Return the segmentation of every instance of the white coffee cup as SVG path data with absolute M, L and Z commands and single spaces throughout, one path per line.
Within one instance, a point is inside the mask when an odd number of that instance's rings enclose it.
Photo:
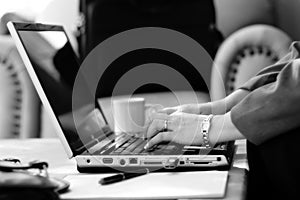
M 143 129 L 145 121 L 145 99 L 143 98 L 123 98 L 121 99 L 117 99 L 113 100 L 113 111 L 114 127 L 114 131 L 117 133 L 125 132 L 127 133 L 131 133 L 135 134 L 140 132 L 144 130 Z

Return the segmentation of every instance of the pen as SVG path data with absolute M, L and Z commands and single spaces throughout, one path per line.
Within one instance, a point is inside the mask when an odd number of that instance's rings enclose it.
M 120 173 L 116 175 L 111 176 L 100 179 L 99 182 L 102 185 L 106 185 L 118 182 L 136 177 L 147 174 L 149 173 L 149 169 L 146 168 L 144 171 L 140 172 L 124 173 Z

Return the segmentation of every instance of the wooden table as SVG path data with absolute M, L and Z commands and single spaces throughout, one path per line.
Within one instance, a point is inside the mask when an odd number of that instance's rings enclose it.
M 47 161 L 50 166 L 49 171 L 52 176 L 61 177 L 71 174 L 78 174 L 76 167 L 76 163 L 74 159 L 68 159 L 60 142 L 58 139 L 27 139 L 23 140 L 13 139 L 0 140 L 0 158 L 6 158 L 11 157 L 20 159 L 24 162 L 35 160 L 40 160 Z M 246 191 L 246 182 L 247 178 L 246 174 L 246 170 L 248 167 L 246 157 L 246 148 L 245 141 L 241 140 L 236 142 L 237 146 L 237 151 L 234 160 L 233 165 L 229 172 L 229 176 L 226 194 L 225 199 L 235 200 L 236 199 L 244 199 Z

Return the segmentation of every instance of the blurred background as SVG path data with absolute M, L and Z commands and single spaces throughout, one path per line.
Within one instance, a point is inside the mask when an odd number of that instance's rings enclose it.
M 0 7 L 0 113 L 0 138 L 56 137 L 50 121 L 41 104 L 29 78 L 24 69 L 24 65 L 6 28 L 6 22 L 11 21 L 37 22 L 63 25 L 81 62 L 95 46 L 107 38 L 122 31 L 139 27 L 154 26 L 168 28 L 179 31 L 191 37 L 204 47 L 214 61 L 208 69 L 209 77 L 211 84 L 209 88 L 201 81 L 203 77 L 197 77 L 187 62 L 165 52 L 159 52 L 151 50 L 139 52 L 137 57 L 133 55 L 128 55 L 115 62 L 104 80 L 106 84 L 105 88 L 99 90 L 99 97 L 109 97 L 116 80 L 111 80 L 111 76 L 120 77 L 122 69 L 124 73 L 133 67 L 153 60 L 172 67 L 181 73 L 190 81 L 202 102 L 223 98 L 237 88 L 263 68 L 276 62 L 286 54 L 292 41 L 300 40 L 300 11 L 300 0 L 160 0 L 25 0 L 0 0 Z M 49 55 L 36 52 L 36 58 L 35 62 L 43 68 L 52 69 L 58 73 L 61 73 L 58 66 Z M 142 87 L 138 93 L 145 93 L 168 92 L 165 88 L 153 85 Z M 73 78 L 60 75 L 61 82 Z M 61 64 L 65 64 L 69 59 L 60 59 Z M 51 51 L 51 46 L 46 45 L 44 49 Z M 70 74 L 76 74 L 76 70 L 70 69 Z M 178 86 L 178 90 L 183 91 L 186 89 Z M 133 56 L 137 59 L 133 62 Z M 119 95 L 125 95 L 125 91 Z M 225 91 L 221 89 L 225 87 Z
M 244 26 L 256 23 L 262 23 L 271 24 L 280 27 L 296 40 L 300 40 L 299 31 L 297 27 L 299 15 L 297 11 L 299 9 L 300 1 L 298 0 L 254 0 L 250 1 L 244 0 L 214 0 L 216 10 L 217 24 L 218 28 L 221 30 L 225 37 L 227 36 L 236 30 Z M 37 18 L 45 12 L 47 12 L 47 7 L 57 5 L 57 12 L 52 13 L 52 18 L 59 14 L 68 17 L 68 15 L 79 12 L 79 0 L 73 0 L 57 1 L 55 4 L 54 0 L 28 0 L 24 1 L 20 0 L 12 0 L 8 1 L 2 0 L 0 10 L 0 16 L 8 12 L 17 12 L 30 18 L 33 19 Z M 68 5 L 68 12 L 62 7 Z M 63 9 L 66 12 L 60 13 Z M 77 7 L 73 5 L 78 5 Z
M 17 0 L 13 0 L 9 1 L 1 1 L 0 16 L 8 12 L 14 12 L 23 13 L 23 14 L 33 18 L 42 12 L 48 5 L 52 0 L 40 0 L 42 1 L 36 0 L 30 0 L 26 1 Z

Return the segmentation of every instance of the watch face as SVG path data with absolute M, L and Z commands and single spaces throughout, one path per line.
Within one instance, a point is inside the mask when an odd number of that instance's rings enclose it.
M 208 130 L 209 126 L 209 123 L 203 123 L 202 125 L 202 129 L 207 130 Z

